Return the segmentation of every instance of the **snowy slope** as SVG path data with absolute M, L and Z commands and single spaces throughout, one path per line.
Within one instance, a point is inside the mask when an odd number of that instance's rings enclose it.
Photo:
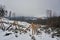
M 32 40 L 31 37 L 32 37 L 31 33 L 32 31 L 29 32 L 28 30 L 28 32 L 24 34 L 25 33 L 20 34 L 20 32 L 18 33 L 17 34 L 11 31 L 10 32 L 8 31 L 2 31 L 0 28 L 0 40 Z M 36 40 L 55 40 L 59 39 L 60 40 L 60 38 L 54 37 L 56 38 L 52 38 L 51 35 L 52 34 L 47 34 L 42 31 L 41 30 L 42 34 L 38 35 L 34 35 L 35 39 Z M 26 22 L 19 22 L 21 21 L 17 22 L 21 25 L 22 25 L 27 28 L 30 24 Z M 3 20 L 6 22 L 13 23 L 13 21 L 7 20 Z M 8 36 L 5 36 L 6 33 L 13 33 Z M 8 27 L 9 25 L 10 24 L 5 24 L 4 22 L 5 27 Z M 15 35 L 18 35 L 18 37 L 15 37 Z M 31 29 L 30 28 L 30 30 L 31 30 Z
M 14 33 L 12 33 L 12 34 L 8 36 L 4 36 L 4 35 L 6 32 L 7 31 L 3 32 L 1 29 L 0 32 L 0 40 L 31 40 L 31 36 L 30 38 L 29 33 L 23 34 L 18 34 L 20 33 L 16 34 L 19 36 L 16 38 Z M 36 40 L 58 40 L 55 38 L 51 38 L 50 35 L 46 34 L 43 32 L 42 35 L 34 35 Z

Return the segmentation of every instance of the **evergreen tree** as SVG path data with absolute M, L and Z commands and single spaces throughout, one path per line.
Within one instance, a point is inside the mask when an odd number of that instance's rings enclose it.
M 7 10 L 5 10 L 5 6 L 0 5 L 0 17 L 5 17 L 6 13 L 7 15 Z

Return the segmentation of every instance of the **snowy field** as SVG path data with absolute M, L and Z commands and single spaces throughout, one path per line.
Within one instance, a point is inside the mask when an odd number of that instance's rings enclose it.
M 4 35 L 8 32 L 7 31 L 3 32 L 5 31 L 0 30 L 0 40 L 32 40 L 30 36 L 29 37 L 30 34 L 29 33 L 23 34 L 25 33 L 19 34 L 20 33 L 16 34 L 19 36 L 17 37 L 16 38 L 14 33 L 10 34 L 12 35 L 6 36 Z M 51 35 L 45 34 L 43 31 L 41 35 L 34 35 L 35 39 L 36 40 L 59 40 L 56 38 L 51 38 Z
M 17 34 L 11 31 L 10 32 L 8 31 L 2 31 L 0 28 L 0 40 L 60 40 L 60 38 L 57 37 L 53 38 L 52 39 L 51 34 L 47 34 L 42 31 L 41 30 L 41 34 L 37 35 L 34 35 L 34 38 L 36 39 L 32 39 L 32 35 L 31 32 L 33 31 L 29 31 L 26 33 L 21 33 L 23 34 L 17 33 Z M 28 25 L 31 25 L 29 23 L 25 22 L 19 22 L 19 24 L 25 26 L 27 29 Z M 10 35 L 6 36 L 4 35 L 7 33 L 12 33 Z M 10 26 L 6 24 L 5 24 L 4 23 L 5 27 Z M 12 22 L 14 21 L 8 21 L 10 20 L 6 21 L 5 19 L 5 22 L 9 22 L 7 21 Z M 18 37 L 15 37 L 16 34 Z M 30 30 L 31 30 L 31 29 L 30 28 Z

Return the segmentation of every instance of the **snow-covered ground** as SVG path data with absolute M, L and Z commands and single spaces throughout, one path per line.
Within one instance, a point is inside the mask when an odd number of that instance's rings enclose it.
M 29 37 L 30 34 L 29 33 L 23 34 L 25 33 L 19 34 L 20 33 L 16 34 L 19 36 L 17 37 L 16 38 L 14 33 L 10 34 L 12 35 L 6 36 L 4 35 L 8 32 L 0 30 L 0 40 L 32 40 L 30 36 Z M 57 38 L 52 38 L 50 37 L 52 36 L 45 33 L 43 31 L 41 35 L 34 35 L 36 40 L 57 40 Z
M 18 33 L 17 34 L 15 33 L 10 31 L 10 33 L 13 33 L 8 36 L 5 36 L 6 33 L 9 33 L 9 31 L 2 31 L 0 28 L 0 40 L 34 40 L 30 37 L 32 37 L 31 32 L 33 31 L 28 31 L 28 32 L 24 34 L 23 32 L 22 34 Z M 34 35 L 35 39 L 36 40 L 60 40 L 60 38 L 54 37 L 56 38 L 52 38 L 51 35 L 52 34 L 47 34 L 42 31 L 41 30 L 41 34 L 37 35 Z M 26 22 L 19 22 L 20 25 L 25 25 L 23 26 L 28 27 L 30 24 Z M 5 24 L 4 23 L 5 27 L 9 26 L 9 24 Z M 14 21 L 8 21 L 10 20 L 6 21 L 5 19 L 5 22 L 10 22 L 10 23 Z M 18 37 L 15 37 L 15 35 L 18 35 Z M 30 28 L 30 30 L 31 30 L 31 29 Z

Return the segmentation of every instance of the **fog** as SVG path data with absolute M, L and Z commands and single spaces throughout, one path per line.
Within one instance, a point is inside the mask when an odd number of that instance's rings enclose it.
M 60 14 L 60 0 L 0 0 L 0 4 L 5 5 L 8 11 L 9 10 L 10 11 L 11 9 L 11 11 L 16 13 L 16 16 L 29 16 L 42 17 L 46 16 L 46 10 L 52 10 L 52 11 L 57 13 L 57 15 L 60 15 L 59 12 Z

